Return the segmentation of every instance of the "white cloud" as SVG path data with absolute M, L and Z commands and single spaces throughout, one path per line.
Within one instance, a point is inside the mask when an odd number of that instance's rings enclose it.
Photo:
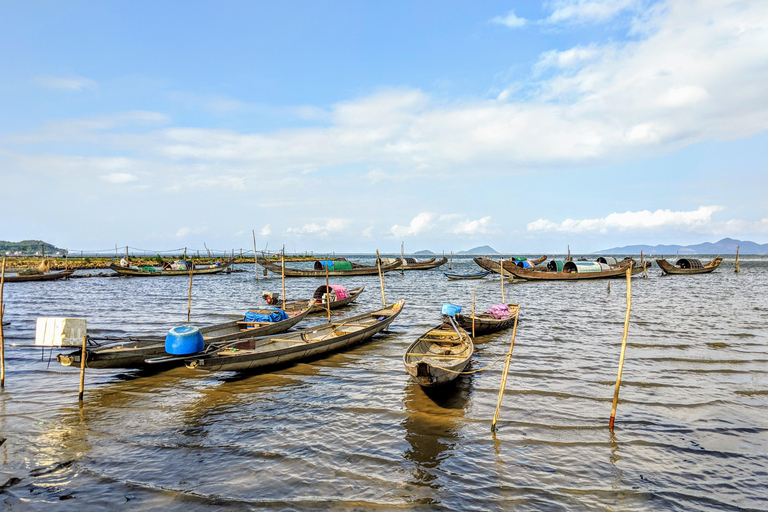
M 434 220 L 435 214 L 427 212 L 422 212 L 414 217 L 408 226 L 402 227 L 404 226 L 395 225 L 390 228 L 390 232 L 397 237 L 412 236 L 422 234 L 430 230 L 434 227 Z
M 625 10 L 635 10 L 643 4 L 638 0 L 556 0 L 548 3 L 553 11 L 546 21 L 550 23 L 579 23 L 602 22 L 614 17 L 619 13 Z
M 35 81 L 39 85 L 46 88 L 71 91 L 94 90 L 98 90 L 98 84 L 94 80 L 79 76 L 65 77 L 43 76 L 38 76 Z
M 269 224 L 267 224 L 259 231 L 260 236 L 267 236 L 271 235 L 272 232 Z
M 497 16 L 490 20 L 492 23 L 501 24 L 511 28 L 518 28 L 523 26 L 526 24 L 526 20 L 515 15 L 514 10 L 510 10 L 506 16 Z
M 466 219 L 456 224 L 450 231 L 452 233 L 466 235 L 487 234 L 491 231 L 489 228 L 491 216 L 487 216 L 477 220 L 472 220 Z
M 566 219 L 559 224 L 545 219 L 540 219 L 527 225 L 527 230 L 537 232 L 561 232 L 577 234 L 586 233 L 596 233 L 605 234 L 612 232 L 632 231 L 665 228 L 693 231 L 708 227 L 712 222 L 712 215 L 725 209 L 723 206 L 701 206 L 695 211 L 683 211 L 659 210 L 652 212 L 646 210 L 635 212 L 613 213 L 603 218 L 593 219 Z
M 137 179 L 137 177 L 131 174 L 127 173 L 114 173 L 110 174 L 101 176 L 102 179 L 111 183 L 118 184 L 127 183 L 133 181 Z
M 323 236 L 328 235 L 329 233 L 342 231 L 351 225 L 352 221 L 348 219 L 343 219 L 336 218 L 332 219 L 329 219 L 323 226 L 315 223 L 310 223 L 306 224 L 300 228 L 288 228 L 286 231 L 287 234 L 307 234 Z
M 372 238 L 373 234 L 374 227 L 372 226 L 368 226 L 361 233 L 364 238 Z
M 175 235 L 176 238 L 183 238 L 190 234 L 193 231 L 188 227 L 181 227 L 183 228 L 179 229 Z

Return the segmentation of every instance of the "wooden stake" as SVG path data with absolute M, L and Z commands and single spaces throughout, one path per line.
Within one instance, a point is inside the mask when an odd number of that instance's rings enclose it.
M 502 303 L 506 304 L 505 298 L 504 287 L 504 275 L 503 260 L 504 262 L 503 256 L 500 260 L 501 290 L 502 299 Z
M 473 291 L 472 312 L 472 337 L 474 340 L 475 336 L 475 297 L 476 287 L 473 287 Z
M 627 341 L 628 328 L 631 308 L 631 277 L 633 264 L 630 264 L 626 271 L 627 285 L 627 306 L 624 327 L 621 351 L 616 384 L 615 389 L 612 408 L 609 425 L 609 429 L 613 431 L 619 394 Z
M 496 431 L 496 425 L 500 412 L 503 395 L 506 385 L 515 339 L 518 320 L 519 311 L 515 314 L 515 318 L 510 348 L 505 360 L 505 365 L 503 371 L 496 410 L 492 424 L 491 430 Z
M 80 374 L 79 395 L 79 401 L 82 402 L 84 393 L 84 381 L 87 352 L 86 348 L 87 342 L 87 336 L 83 336 L 83 340 L 81 356 Z
M 285 293 L 285 249 L 284 244 L 281 251 L 281 271 L 282 281 L 283 307 L 287 303 L 287 299 Z
M 2 269 L 0 272 L 0 388 L 4 388 L 5 374 L 4 344 L 4 332 L 2 324 L 4 313 L 4 304 L 3 300 L 4 294 L 4 279 L 6 264 L 6 258 L 2 258 Z
M 386 307 L 385 293 L 384 280 L 383 275 L 381 269 L 381 263 L 379 254 L 379 250 L 377 248 L 376 252 L 377 258 L 377 266 L 380 279 L 380 283 L 382 296 L 382 301 L 383 307 Z
M 739 261 L 739 252 L 740 246 L 737 246 L 736 255 L 735 268 L 735 272 L 738 273 L 740 272 Z
M 193 274 L 194 264 L 190 267 L 189 280 L 188 303 L 188 317 L 187 322 L 190 322 L 191 314 L 191 306 L 192 290 Z
M 253 237 L 254 253 L 254 266 L 256 277 L 256 281 L 260 280 L 259 279 L 258 273 L 257 256 L 257 251 L 255 235 L 255 230 L 252 230 Z
M 326 303 L 328 319 L 329 324 L 331 321 L 331 317 L 330 296 L 329 275 L 328 265 L 325 265 L 326 275 Z
M 450 255 L 449 270 L 453 269 L 452 268 L 453 251 L 451 251 Z

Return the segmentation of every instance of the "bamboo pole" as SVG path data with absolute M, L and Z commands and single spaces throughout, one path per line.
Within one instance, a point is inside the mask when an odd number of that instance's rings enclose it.
M 79 393 L 79 401 L 82 402 L 84 394 L 84 381 L 87 352 L 86 348 L 87 342 L 87 336 L 83 336 L 83 340 L 81 356 L 80 374 Z
M 623 367 L 625 356 L 627 340 L 628 328 L 632 303 L 631 298 L 631 277 L 633 264 L 630 264 L 626 271 L 627 287 L 627 305 L 621 350 L 617 376 L 609 425 L 609 429 L 613 431 L 614 425 L 622 374 Z
M 502 375 L 502 379 L 498 397 L 497 406 L 491 428 L 492 432 L 496 430 L 496 425 L 500 412 L 503 395 L 506 385 L 515 339 L 518 321 L 519 309 L 515 316 L 513 331 L 509 351 L 505 359 L 505 363 Z
M 501 285 L 501 289 L 502 303 L 506 304 L 505 298 L 504 287 L 504 274 L 503 261 L 504 261 L 503 257 L 501 258 L 500 259 L 500 265 Z
M 285 249 L 284 244 L 281 251 L 281 266 L 282 286 L 283 302 L 284 308 L 287 301 L 285 293 Z
M 188 317 L 187 322 L 190 322 L 191 314 L 191 302 L 192 294 L 193 272 L 194 266 L 193 264 L 190 268 L 189 276 L 189 280 L 188 303 Z
M 384 280 L 383 275 L 381 269 L 381 263 L 379 254 L 379 250 L 377 248 L 376 252 L 377 258 L 377 266 L 380 280 L 380 284 L 382 296 L 382 301 L 383 307 L 386 307 L 385 293 Z
M 325 265 L 326 275 L 326 303 L 328 319 L 329 324 L 331 321 L 331 316 L 330 297 L 329 274 L 328 265 Z
M 473 289 L 472 311 L 472 337 L 474 340 L 475 336 L 475 299 L 476 285 Z
M 739 262 L 739 252 L 740 246 L 737 246 L 736 252 L 735 271 L 737 273 L 741 272 L 740 271 Z
M 2 269 L 0 272 L 0 388 L 4 388 L 5 374 L 4 341 L 4 332 L 2 324 L 4 316 L 4 303 L 3 299 L 4 295 L 4 280 L 6 264 L 6 258 L 2 258 Z
M 256 281 L 258 281 L 259 280 L 257 258 L 258 260 L 256 241 L 255 234 L 255 230 L 252 230 L 253 237 L 254 253 L 254 268 L 256 276 Z

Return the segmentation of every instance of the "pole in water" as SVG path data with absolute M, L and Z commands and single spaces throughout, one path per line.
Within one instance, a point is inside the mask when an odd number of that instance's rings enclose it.
M 497 404 L 497 406 L 492 423 L 491 430 L 495 432 L 503 396 L 506 385 L 515 339 L 518 322 L 519 310 L 515 314 L 515 318 L 509 352 L 506 357 L 502 377 Z
M 87 342 L 87 336 L 83 336 L 83 341 L 81 355 L 80 377 L 79 390 L 79 401 L 82 402 L 84 394 L 84 380 L 87 352 L 86 348 Z
M 2 323 L 4 315 L 4 307 L 5 305 L 3 300 L 4 294 L 4 280 L 6 264 L 6 258 L 2 258 L 2 268 L 0 272 L 0 388 L 4 388 L 5 374 L 4 343 L 4 333 Z
M 737 273 L 741 272 L 740 271 L 739 262 L 739 252 L 740 246 L 737 246 L 736 252 L 735 271 Z
M 377 266 L 380 280 L 380 284 L 382 297 L 382 301 L 383 307 L 386 307 L 385 293 L 384 280 L 383 275 L 381 269 L 381 262 L 378 248 L 376 251 L 377 259 Z
M 473 291 L 472 312 L 472 337 L 474 340 L 475 336 L 475 297 L 476 287 L 473 287 Z
M 500 258 L 500 267 L 501 283 L 501 287 L 502 303 L 506 303 L 505 299 L 504 288 L 504 269 L 503 264 L 504 260 L 503 258 L 504 257 Z
M 451 251 L 450 255 L 449 270 L 453 269 L 452 268 L 453 251 Z
M 283 306 L 285 307 L 287 300 L 285 289 L 285 249 L 284 244 L 281 251 L 281 268 L 282 282 Z
M 624 327 L 621 351 L 613 401 L 611 414 L 609 424 L 609 429 L 613 430 L 614 426 L 620 387 L 623 367 L 625 356 L 629 321 L 631 309 L 631 277 L 633 264 L 630 264 L 626 271 L 627 285 L 627 306 Z
M 330 293 L 331 289 L 329 283 L 329 274 L 328 265 L 325 265 L 326 275 L 326 303 L 328 319 L 329 324 L 331 321 L 331 309 L 330 305 L 331 297 Z
M 191 314 L 191 307 L 192 289 L 193 275 L 193 271 L 194 265 L 190 266 L 189 276 L 189 280 L 188 303 L 188 315 L 187 322 L 190 322 Z
M 257 251 L 255 234 L 255 230 L 252 230 L 253 237 L 254 253 L 254 266 L 256 277 L 256 281 L 260 280 L 259 279 L 258 272 L 257 255 Z

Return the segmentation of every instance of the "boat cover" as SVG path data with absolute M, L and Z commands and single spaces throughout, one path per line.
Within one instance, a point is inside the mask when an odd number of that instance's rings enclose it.
M 485 312 L 491 314 L 497 319 L 506 318 L 510 316 L 510 312 L 508 306 L 505 304 L 494 304 L 490 309 Z
M 277 322 L 288 319 L 289 317 L 286 312 L 281 309 L 277 308 L 262 308 L 265 309 L 272 310 L 272 313 L 268 314 L 265 314 L 257 312 L 248 311 L 245 315 L 245 321 L 250 322 Z

